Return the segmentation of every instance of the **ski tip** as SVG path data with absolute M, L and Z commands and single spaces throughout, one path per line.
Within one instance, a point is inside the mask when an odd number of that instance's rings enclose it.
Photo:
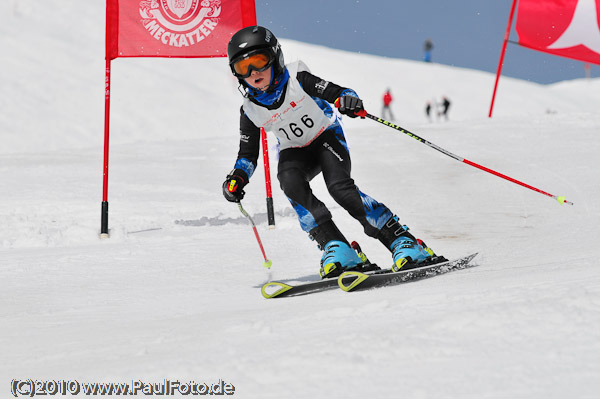
M 370 276 L 363 273 L 354 271 L 349 271 L 341 274 L 338 278 L 338 286 L 344 291 L 348 292 L 352 290 Z
M 270 282 L 263 285 L 261 289 L 261 292 L 264 298 L 268 299 L 276 297 L 291 289 L 293 287 L 284 283 L 276 282 Z
M 269 270 L 272 265 L 272 261 L 267 259 L 264 263 L 263 266 Z

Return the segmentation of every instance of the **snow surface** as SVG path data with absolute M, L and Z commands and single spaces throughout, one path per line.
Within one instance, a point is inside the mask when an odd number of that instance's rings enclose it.
M 240 95 L 223 59 L 117 59 L 113 63 L 109 200 L 111 238 L 99 240 L 102 179 L 104 48 L 104 1 L 14 0 L 0 3 L 0 43 L 3 55 L 0 82 L 1 196 L 0 213 L 0 398 L 10 398 L 10 380 L 27 378 L 109 382 L 187 380 L 214 382 L 222 379 L 234 385 L 236 398 L 597 398 L 600 387 L 600 319 L 599 222 L 600 80 L 577 80 L 546 86 L 502 77 L 493 119 L 486 118 L 495 76 L 480 71 L 344 52 L 282 39 L 286 60 L 304 59 L 315 74 L 358 90 L 370 112 L 379 115 L 381 94 L 389 86 L 396 99 L 392 106 L 399 124 L 451 152 L 576 203 L 569 206 L 456 161 L 398 132 L 369 120 L 345 121 L 358 187 L 386 204 L 437 252 L 452 258 L 479 250 L 478 267 L 403 286 L 356 293 L 337 291 L 288 299 L 264 300 L 259 287 L 268 280 L 316 280 L 320 253 L 300 228 L 275 179 L 275 153 L 271 151 L 277 228 L 267 230 L 263 170 L 258 168 L 243 204 L 255 218 L 273 269 L 267 271 L 248 221 L 221 194 L 221 185 L 237 154 Z M 390 255 L 329 197 L 319 177 L 313 186 L 349 239 L 357 239 L 374 262 L 389 263 Z M 427 99 L 451 98 L 450 121 L 427 123 L 423 110 Z

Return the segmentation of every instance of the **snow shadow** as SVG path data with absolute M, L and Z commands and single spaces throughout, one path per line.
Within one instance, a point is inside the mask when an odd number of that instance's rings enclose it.
M 217 216 L 211 217 L 203 217 L 199 219 L 183 219 L 175 220 L 175 224 L 186 226 L 219 226 L 227 224 L 247 224 L 248 220 L 242 215 L 234 218 L 230 217 L 223 217 L 221 213 Z M 268 216 L 266 212 L 262 213 L 257 213 L 250 215 L 256 224 L 268 224 Z M 296 217 L 296 213 L 290 208 L 286 208 L 280 211 L 275 211 L 275 218 L 280 217 Z

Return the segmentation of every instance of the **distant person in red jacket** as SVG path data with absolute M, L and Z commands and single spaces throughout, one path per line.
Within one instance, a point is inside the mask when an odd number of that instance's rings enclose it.
M 394 117 L 390 106 L 393 100 L 390 89 L 388 88 L 385 93 L 383 97 L 382 118 L 382 119 L 386 119 L 386 114 L 389 114 L 389 120 L 394 120 L 395 118 Z

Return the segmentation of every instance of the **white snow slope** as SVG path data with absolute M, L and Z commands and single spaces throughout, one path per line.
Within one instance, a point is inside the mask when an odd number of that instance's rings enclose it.
M 575 206 L 561 205 L 553 199 L 453 160 L 409 137 L 369 120 L 345 120 L 357 186 L 389 207 L 437 252 L 452 257 L 478 251 L 478 267 L 419 282 L 358 293 L 335 291 L 295 298 L 264 300 L 259 287 L 268 280 L 305 281 L 317 278 L 320 253 L 300 228 L 288 202 L 277 186 L 275 153 L 271 151 L 277 228 L 266 229 L 264 174 L 260 167 L 248 187 L 244 207 L 254 215 L 273 269 L 267 272 L 250 225 L 235 206 L 222 199 L 221 185 L 237 154 L 240 95 L 224 59 L 118 59 L 113 62 L 109 203 L 111 238 L 99 240 L 101 194 L 104 102 L 104 1 L 44 0 L 13 0 L 0 3 L 0 42 L 2 57 L 0 109 L 0 360 L 0 398 L 11 398 L 12 381 L 27 379 L 88 382 L 228 382 L 235 387 L 234 398 L 596 398 L 600 389 L 600 315 L 599 226 L 600 80 L 578 80 L 547 86 L 502 77 L 493 119 L 486 118 L 495 76 L 478 71 L 351 53 L 282 40 L 287 62 L 302 58 L 316 75 L 353 88 L 365 99 L 368 112 L 379 115 L 382 91 L 392 88 L 397 123 L 449 151 L 574 202 Z M 391 255 L 330 198 L 319 176 L 313 190 L 331 209 L 336 222 L 350 240 L 358 240 L 372 260 L 385 265 Z M 450 121 L 427 122 L 423 110 L 427 99 L 451 98 Z

